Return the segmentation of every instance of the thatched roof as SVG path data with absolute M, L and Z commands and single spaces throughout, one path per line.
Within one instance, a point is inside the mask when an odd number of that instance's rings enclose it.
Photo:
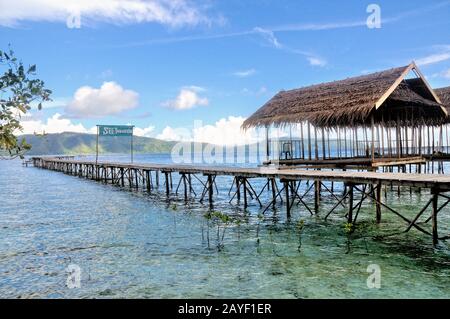
M 437 89 L 434 90 L 439 97 L 442 103 L 446 108 L 449 114 L 450 114 L 450 86 L 446 87 L 445 87 Z
M 415 63 L 409 65 L 371 74 L 350 78 L 343 80 L 325 83 L 287 91 L 282 91 L 277 94 L 244 122 L 243 128 L 270 126 L 281 126 L 308 121 L 314 125 L 324 127 L 366 125 L 370 123 L 371 114 L 374 113 L 376 121 L 385 121 L 391 114 L 392 109 L 386 110 L 387 104 L 391 107 L 403 107 L 403 114 L 399 109 L 398 116 L 403 116 L 402 121 L 407 121 L 404 108 L 420 109 L 420 114 L 430 120 L 437 121 L 446 115 L 438 98 L 423 77 L 415 79 L 407 79 L 406 75 L 412 70 L 421 75 Z

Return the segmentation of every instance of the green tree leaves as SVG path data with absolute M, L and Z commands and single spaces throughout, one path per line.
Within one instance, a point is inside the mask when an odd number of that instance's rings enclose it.
M 38 109 L 42 109 L 42 102 L 50 100 L 51 90 L 45 88 L 43 80 L 33 78 L 36 72 L 36 65 L 32 65 L 25 69 L 23 63 L 16 58 L 13 51 L 9 48 L 8 52 L 0 50 L 0 73 L 5 72 L 0 77 L 0 154 L 7 154 L 9 158 L 22 157 L 25 152 L 30 149 L 30 145 L 26 143 L 25 139 L 18 140 L 17 135 L 22 129 L 20 122 L 21 117 L 31 109 L 31 103 L 35 101 L 39 101 Z

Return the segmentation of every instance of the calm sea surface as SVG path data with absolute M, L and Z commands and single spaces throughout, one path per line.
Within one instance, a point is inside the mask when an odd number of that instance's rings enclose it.
M 407 234 L 401 232 L 408 226 L 400 219 L 384 209 L 382 225 L 374 224 L 375 205 L 369 201 L 362 206 L 356 231 L 349 236 L 345 230 L 345 208 L 337 209 L 327 222 L 322 217 L 336 202 L 331 196 L 323 195 L 319 217 L 313 216 L 302 206 L 295 207 L 292 220 L 286 220 L 284 207 L 280 206 L 261 215 L 260 205 L 253 201 L 247 211 L 235 203 L 229 204 L 228 191 L 232 180 L 222 177 L 217 179 L 218 193 L 213 211 L 231 216 L 232 221 L 227 223 L 205 217 L 209 205 L 199 203 L 198 198 L 185 203 L 183 197 L 174 195 L 167 201 L 163 188 L 150 194 L 124 189 L 54 172 L 21 165 L 21 161 L 0 161 L 0 297 L 13 298 L 238 298 L 393 298 L 450 298 L 450 244 L 442 241 L 436 249 L 431 246 L 431 238 L 413 229 Z M 395 191 L 389 192 L 386 201 L 411 219 L 430 198 L 425 189 L 420 193 L 405 188 L 399 199 Z M 367 283 L 369 265 L 379 265 L 381 272 L 381 289 L 369 289 Z M 450 207 L 439 213 L 439 235 L 450 235 Z M 79 267 L 81 274 L 80 287 L 71 289 L 67 286 L 68 266 Z M 137 156 L 140 162 L 171 162 L 168 155 Z M 265 182 L 254 180 L 251 184 L 259 191 Z M 201 187 L 197 182 L 194 186 L 197 193 L 201 193 Z M 305 197 L 309 204 L 313 202 L 312 194 Z M 342 191 L 342 185 L 336 184 L 335 191 Z M 268 203 L 268 193 L 262 197 L 264 203 Z M 179 178 L 174 174 L 174 187 Z

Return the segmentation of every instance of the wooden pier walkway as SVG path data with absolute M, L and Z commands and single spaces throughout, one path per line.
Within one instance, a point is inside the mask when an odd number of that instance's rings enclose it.
M 292 209 L 295 204 L 304 206 L 311 214 L 319 214 L 321 191 L 331 195 L 337 204 L 323 216 L 327 219 L 337 207 L 342 206 L 348 209 L 346 216 L 348 223 L 355 224 L 363 202 L 370 199 L 374 202 L 376 207 L 375 212 L 377 223 L 381 222 L 381 216 L 382 208 L 396 215 L 408 224 L 405 232 L 414 228 L 432 237 L 433 243 L 437 244 L 439 239 L 444 240 L 450 236 L 438 237 L 438 213 L 444 209 L 450 202 L 450 196 L 445 194 L 450 191 L 450 175 L 367 172 L 332 170 L 310 170 L 294 168 L 258 167 L 248 168 L 225 166 L 210 166 L 163 164 L 99 162 L 60 157 L 32 157 L 32 162 L 35 167 L 59 171 L 72 175 L 118 185 L 123 187 L 142 188 L 150 192 L 160 186 L 160 177 L 164 179 L 165 190 L 168 197 L 173 188 L 172 173 L 178 173 L 180 177 L 176 192 L 182 187 L 186 201 L 189 196 L 197 196 L 192 183 L 194 177 L 202 186 L 202 191 L 200 195 L 200 201 L 208 200 L 212 209 L 214 201 L 214 189 L 218 190 L 215 181 L 217 176 L 232 176 L 233 180 L 229 193 L 231 200 L 236 199 L 240 202 L 242 197 L 244 208 L 248 207 L 249 199 L 257 202 L 265 212 L 276 204 L 277 200 L 285 203 L 287 216 L 290 219 Z M 381 193 L 384 185 L 384 192 L 396 185 L 399 193 L 401 187 L 405 187 L 430 190 L 430 198 L 426 205 L 421 209 L 413 219 L 406 218 L 403 214 L 383 203 Z M 337 194 L 323 182 L 341 182 L 345 185 L 343 194 Z M 264 179 L 266 182 L 263 188 L 257 192 L 249 181 L 256 178 Z M 259 198 L 265 189 L 271 193 L 271 201 L 264 206 Z M 299 188 L 302 181 L 314 181 L 304 194 L 299 194 Z M 305 196 L 310 192 L 314 192 L 314 207 L 306 203 Z M 419 222 L 419 218 L 428 210 L 432 211 L 430 215 L 424 222 Z M 431 220 L 431 230 L 424 229 L 430 220 Z M 360 194 L 360 198 L 356 198 L 355 194 Z M 277 179 L 282 187 L 279 189 Z M 443 199 L 443 203 L 439 203 L 439 199 Z

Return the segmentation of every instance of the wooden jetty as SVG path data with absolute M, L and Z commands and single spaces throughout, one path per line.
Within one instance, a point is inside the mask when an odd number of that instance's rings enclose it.
M 217 189 L 215 181 L 217 176 L 229 176 L 233 178 L 233 182 L 228 193 L 232 199 L 243 201 L 244 208 L 248 207 L 250 199 L 260 204 L 263 215 L 279 201 L 285 204 L 287 217 L 290 218 L 294 205 L 303 207 L 312 215 L 320 214 L 320 200 L 323 193 L 329 194 L 336 202 L 335 206 L 323 215 L 326 220 L 339 206 L 346 207 L 347 211 L 346 218 L 348 223 L 355 224 L 363 202 L 370 200 L 376 205 L 375 214 L 377 223 L 381 222 L 382 210 L 393 213 L 407 223 L 406 233 L 412 228 L 432 237 L 433 244 L 437 244 L 439 240 L 447 240 L 450 236 L 438 236 L 438 215 L 450 202 L 450 176 L 446 175 L 346 171 L 342 170 L 310 170 L 284 167 L 274 168 L 267 166 L 247 168 L 224 166 L 204 166 L 165 164 L 98 162 L 86 160 L 76 160 L 72 158 L 32 157 L 32 162 L 35 167 L 63 172 L 67 174 L 125 187 L 140 188 L 150 192 L 159 187 L 161 177 L 163 180 L 166 194 L 169 198 L 174 189 L 172 174 L 177 172 L 180 176 L 175 194 L 182 188 L 186 200 L 191 197 L 198 197 L 201 202 L 208 200 L 211 210 L 214 204 L 214 194 Z M 400 187 L 406 187 L 430 190 L 430 198 L 424 207 L 420 209 L 413 219 L 407 218 L 400 212 L 384 203 L 382 197 L 382 190 L 387 191 L 388 187 L 397 186 L 400 193 Z M 344 192 L 338 194 L 324 182 L 344 183 Z M 266 185 L 257 192 L 251 183 L 252 179 L 264 179 Z M 270 202 L 262 204 L 261 195 L 265 189 L 271 193 Z M 300 184 L 306 181 L 313 181 L 304 194 L 299 194 Z M 203 189 L 197 195 L 192 183 L 194 179 L 198 181 Z M 305 197 L 309 192 L 314 193 L 314 204 L 307 203 Z M 427 210 L 431 211 L 430 215 L 423 223 L 418 220 Z M 431 230 L 426 229 L 427 225 L 431 220 Z

